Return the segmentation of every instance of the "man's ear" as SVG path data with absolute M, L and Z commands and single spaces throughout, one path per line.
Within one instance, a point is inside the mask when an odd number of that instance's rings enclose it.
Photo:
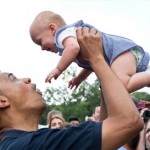
M 48 25 L 50 30 L 52 31 L 53 35 L 54 35 L 56 31 L 56 27 L 54 23 L 49 23 L 49 25 Z
M 3 96 L 0 96 L 0 108 L 5 108 L 9 106 L 10 106 L 10 104 L 7 98 Z

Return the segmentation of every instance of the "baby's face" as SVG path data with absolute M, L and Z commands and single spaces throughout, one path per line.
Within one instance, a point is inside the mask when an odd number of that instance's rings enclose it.
M 40 45 L 42 50 L 51 51 L 49 52 L 57 53 L 57 50 L 54 44 L 54 36 L 51 30 L 47 30 L 43 32 L 40 37 Z
M 30 34 L 32 39 L 34 43 L 42 47 L 40 48 L 43 50 L 49 51 L 55 53 L 57 53 L 57 50 L 55 46 L 54 45 L 54 36 L 51 30 L 49 29 L 38 29 L 40 28 L 36 29 L 34 28 L 30 30 Z

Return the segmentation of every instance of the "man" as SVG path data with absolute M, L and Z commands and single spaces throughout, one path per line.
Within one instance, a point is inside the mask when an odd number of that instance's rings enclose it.
M 0 73 L 0 119 L 1 139 L 0 150 L 14 150 L 18 149 L 25 150 L 71 150 L 115 150 L 121 146 L 128 141 L 128 139 L 135 135 L 136 133 L 141 131 L 143 127 L 143 123 L 138 112 L 130 98 L 128 92 L 107 64 L 103 56 L 103 51 L 101 41 L 102 39 L 100 33 L 95 31 L 94 29 L 89 29 L 85 27 L 83 28 L 77 28 L 77 34 L 78 40 L 82 49 L 79 57 L 89 61 L 94 71 L 98 78 L 101 83 L 101 87 L 103 92 L 103 97 L 106 107 L 108 113 L 108 117 L 102 122 L 86 122 L 75 127 L 71 127 L 67 129 L 50 129 L 46 128 L 37 130 L 39 120 L 46 106 L 44 101 L 43 101 L 41 93 L 36 91 L 36 85 L 32 83 L 30 79 L 26 78 L 21 79 L 17 78 L 12 74 L 8 73 Z

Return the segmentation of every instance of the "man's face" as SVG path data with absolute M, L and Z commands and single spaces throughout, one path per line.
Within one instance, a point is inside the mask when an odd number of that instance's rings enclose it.
M 17 78 L 11 73 L 0 73 L 0 94 L 5 97 L 6 97 L 10 108 L 17 112 L 30 112 L 30 114 L 33 110 L 33 112 L 42 113 L 42 112 L 45 108 L 46 105 L 42 98 L 42 94 L 41 93 L 36 91 L 36 85 L 31 83 L 31 79 L 27 78 L 20 78 L 22 79 Z
M 53 31 L 51 31 L 48 27 L 44 27 L 40 25 L 35 25 L 33 24 L 30 29 L 30 34 L 31 38 L 35 44 L 39 45 L 40 47 L 41 45 L 41 49 L 44 50 L 55 53 L 57 53 L 57 50 L 54 44 L 54 35 Z

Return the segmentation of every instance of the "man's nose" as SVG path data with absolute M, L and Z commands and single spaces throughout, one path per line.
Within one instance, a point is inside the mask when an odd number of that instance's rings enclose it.
M 31 79 L 29 78 L 24 78 L 22 79 L 24 83 L 29 84 L 27 83 L 31 83 Z

